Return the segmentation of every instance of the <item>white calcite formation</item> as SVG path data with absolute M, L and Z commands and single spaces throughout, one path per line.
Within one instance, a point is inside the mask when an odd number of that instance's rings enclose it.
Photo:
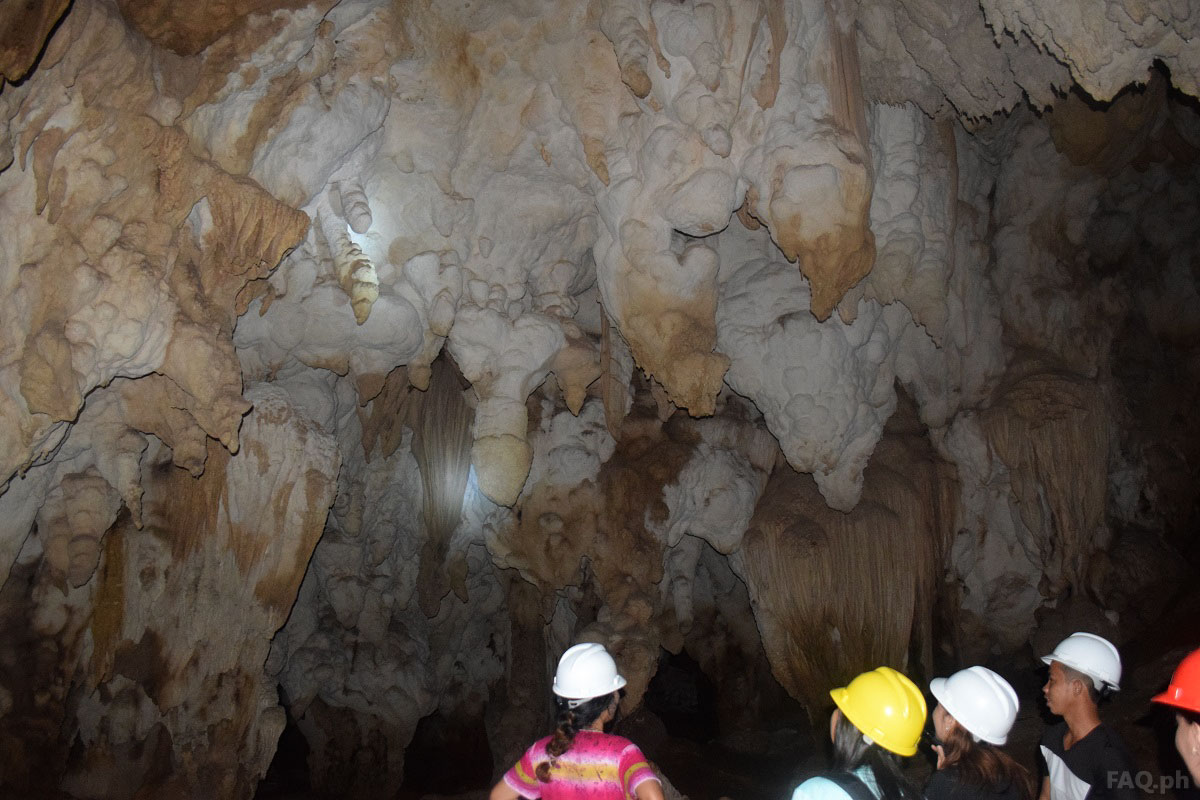
M 863 303 L 855 322 L 847 325 L 837 318 L 822 324 L 812 317 L 808 293 L 801 277 L 782 259 L 773 260 L 768 254 L 728 268 L 731 272 L 723 283 L 718 326 L 720 348 L 735 358 L 726 379 L 732 389 L 750 398 L 761 411 L 793 467 L 813 474 L 829 505 L 845 512 L 856 506 L 861 491 L 863 470 L 895 405 L 895 360 L 897 346 L 911 318 L 906 308 L 898 303 L 886 307 Z
M 289 716 L 308 742 L 313 787 L 360 798 L 394 794 L 422 720 L 433 715 L 485 730 L 497 770 L 545 730 L 548 682 L 558 653 L 577 640 L 604 641 L 629 679 L 625 710 L 641 703 L 664 653 L 687 653 L 721 689 L 721 724 L 751 727 L 785 692 L 816 709 L 831 682 L 883 661 L 921 672 L 937 647 L 966 661 L 1019 652 L 1053 607 L 1124 636 L 1162 607 L 1138 600 L 1155 575 L 1179 583 L 1200 454 L 1196 206 L 1200 116 L 1181 94 L 1198 95 L 1197 15 L 1185 2 L 776 0 L 546 0 L 450 3 L 331 0 L 201 4 L 82 0 L 0 6 L 0 598 L 0 795 L 251 797 Z
M 339 427 L 345 450 L 358 455 L 340 471 L 338 494 L 287 625 L 277 634 L 267 671 L 277 678 L 310 748 L 310 762 L 318 789 L 364 796 L 395 794 L 404 775 L 404 753 L 420 719 L 440 708 L 454 710 L 475 702 L 504 671 L 496 652 L 487 650 L 494 631 L 502 626 L 504 596 L 482 544 L 455 540 L 450 545 L 465 554 L 464 598 L 440 597 L 429 617 L 420 609 L 419 582 L 432 583 L 432 576 L 419 576 L 427 535 L 421 524 L 422 488 L 417 463 L 410 452 L 411 434 L 406 434 L 394 452 L 364 461 L 360 427 L 352 413 Z M 478 530 L 481 515 L 494 506 L 481 497 L 464 509 L 463 528 Z M 356 752 L 382 744 L 381 759 L 372 770 L 354 770 Z M 454 664 L 471 664 L 468 671 Z
M 170 797 L 203 785 L 219 796 L 248 796 L 271 761 L 284 721 L 273 679 L 262 670 L 274 632 L 286 619 L 306 564 L 322 532 L 340 460 L 334 440 L 297 412 L 280 389 L 256 385 L 245 394 L 255 407 L 242 424 L 243 451 L 233 456 L 213 442 L 205 474 L 198 480 L 170 464 L 170 452 L 155 440 L 144 452 L 139 479 L 142 490 L 137 524 L 124 509 L 114 521 L 97 523 L 97 517 L 120 503 L 93 502 L 93 512 L 80 513 L 79 502 L 95 492 L 100 468 L 83 468 L 93 457 L 86 433 L 104 429 L 106 420 L 81 419 L 65 447 L 70 472 L 60 482 L 70 499 L 46 502 L 36 534 L 28 537 L 12 566 L 2 600 L 6 620 L 41 657 L 7 662 L 6 682 L 15 699 L 7 716 L 23 768 L 5 775 L 13 796 L 35 795 L 46 778 L 35 773 L 40 754 L 53 753 L 63 742 L 78 741 L 85 755 L 62 774 L 62 788 L 78 797 L 130 796 L 138 790 Z M 92 555 L 93 529 L 103 525 L 103 555 Z M 61 470 L 57 461 L 29 472 Z M 79 580 L 88 566 L 94 574 Z
M 1044 51 L 1069 67 L 1072 79 L 1085 91 L 1098 100 L 1109 101 L 1128 84 L 1131 75 L 1145 75 L 1157 60 L 1164 64 L 1181 90 L 1194 96 L 1200 91 L 1200 46 L 1195 39 L 1198 23 L 1187 4 L 1162 0 L 1147 3 L 1130 0 L 1106 3 L 1100 15 L 1094 6 L 1081 0 L 1049 5 L 1019 0 L 984 0 L 980 5 L 988 22 L 998 37 L 1004 34 L 1026 37 Z

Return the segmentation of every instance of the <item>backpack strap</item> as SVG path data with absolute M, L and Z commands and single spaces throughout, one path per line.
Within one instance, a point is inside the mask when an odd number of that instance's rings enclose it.
M 865 782 L 855 774 L 843 771 L 831 771 L 819 775 L 833 782 L 849 795 L 852 800 L 878 800 Z

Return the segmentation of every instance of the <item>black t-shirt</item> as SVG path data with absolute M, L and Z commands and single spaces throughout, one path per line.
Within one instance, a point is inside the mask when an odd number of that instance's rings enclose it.
M 1049 777 L 1051 786 L 1051 800 L 1136 800 L 1139 796 L 1136 788 L 1133 762 L 1118 735 L 1104 724 L 1099 725 L 1067 750 L 1063 747 L 1063 739 L 1069 729 L 1064 721 L 1045 730 L 1040 745 L 1043 775 Z
M 935 772 L 927 783 L 924 794 L 927 800 L 1020 800 L 1021 794 L 1019 787 L 1015 784 L 1010 782 L 988 787 L 964 781 L 957 767 L 951 766 Z

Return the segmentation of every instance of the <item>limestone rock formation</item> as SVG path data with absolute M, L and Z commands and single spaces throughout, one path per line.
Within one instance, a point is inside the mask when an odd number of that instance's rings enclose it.
M 813 480 L 784 466 L 775 470 L 732 565 L 747 585 L 773 672 L 792 696 L 804 698 L 811 710 L 822 709 L 829 688 L 849 682 L 868 663 L 905 663 L 910 649 L 931 664 L 933 623 L 939 578 L 935 565 L 940 564 L 957 516 L 957 493 L 951 471 L 934 456 L 910 408 L 896 419 L 867 471 L 862 500 L 849 514 L 830 509 L 819 495 Z
M 36 61 L 39 52 L 54 25 L 59 22 L 69 6 L 69 0 L 60 0 L 49 3 L 17 5 L 12 3 L 0 11 L 0 27 L 4 32 L 0 44 L 0 79 L 13 83 L 25 76 Z
M 829 684 L 883 661 L 918 674 L 942 659 L 1002 658 L 1078 619 L 1127 638 L 1168 606 L 1135 601 L 1157 575 L 1167 599 L 1197 568 L 1198 392 L 1198 12 L 1173 0 L 953 0 L 617 0 L 152 2 L 77 0 L 0 7 L 0 471 L 0 794 L 88 797 L 251 797 L 289 720 L 307 744 L 312 787 L 359 798 L 396 792 L 427 723 L 482 732 L 492 769 L 502 769 L 549 724 L 548 680 L 559 652 L 578 640 L 604 641 L 629 679 L 625 710 L 641 704 L 663 659 L 685 654 L 721 689 L 716 711 L 724 727 L 752 728 L 786 692 L 817 715 Z
M 186 796 L 199 791 L 247 797 L 268 767 L 284 720 L 273 683 L 262 669 L 274 633 L 285 621 L 312 551 L 322 531 L 340 459 L 332 439 L 297 414 L 280 389 L 257 385 L 246 393 L 255 408 L 242 428 L 243 451 L 233 456 L 213 441 L 204 475 L 198 480 L 171 464 L 170 451 L 157 442 L 145 451 L 140 468 L 141 522 L 136 525 L 126 509 L 109 518 L 95 516 L 107 506 L 90 495 L 117 494 L 95 468 L 66 475 L 59 484 L 70 500 L 61 516 L 50 502 L 36 533 L 27 539 L 0 594 L 7 626 L 22 644 L 46 654 L 42 662 L 6 656 L 5 683 L 15 700 L 6 717 L 4 752 L 6 790 L 22 797 L 56 789 L 58 775 L 63 789 L 79 797 L 131 796 L 138 791 Z M 86 463 L 93 451 L 86 447 L 76 451 L 75 464 Z M 82 515 L 75 508 L 91 499 L 92 513 Z

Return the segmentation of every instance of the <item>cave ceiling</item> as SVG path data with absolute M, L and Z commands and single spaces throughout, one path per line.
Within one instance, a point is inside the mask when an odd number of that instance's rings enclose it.
M 314 782 L 373 794 L 396 789 L 419 720 L 494 697 L 489 726 L 498 765 L 543 712 L 548 662 L 579 638 L 608 643 L 630 679 L 626 704 L 637 706 L 664 651 L 689 653 L 710 676 L 762 676 L 812 708 L 835 680 L 878 662 L 927 669 L 939 652 L 978 657 L 1021 651 L 1047 610 L 1120 638 L 1161 612 L 1169 596 L 1138 598 L 1147 585 L 1182 586 L 1195 566 L 1200 427 L 1191 414 L 1200 394 L 1199 15 L 1186 0 L 505 0 L 51 1 L 0 5 L 0 626 L 0 753 L 9 790 L 33 792 L 50 773 L 72 797 L 181 796 L 203 785 L 220 797 L 250 797 L 290 714 L 309 743 Z M 774 703 L 761 682 L 732 680 L 721 711 L 732 725 Z M 366 751 L 379 769 L 347 776 L 344 764 Z

